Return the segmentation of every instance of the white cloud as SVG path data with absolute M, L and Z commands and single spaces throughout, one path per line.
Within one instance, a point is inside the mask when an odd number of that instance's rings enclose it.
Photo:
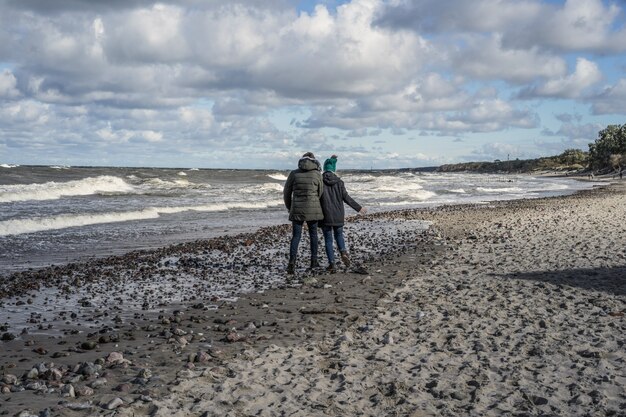
M 64 144 L 95 144 L 83 147 L 84 154 L 126 155 L 133 149 L 156 161 L 204 157 L 222 163 L 212 155 L 232 155 L 232 160 L 255 152 L 291 155 L 291 147 L 329 148 L 341 143 L 348 152 L 362 153 L 364 162 L 373 149 L 360 138 L 378 135 L 377 153 L 384 154 L 392 142 L 402 143 L 416 131 L 426 133 L 430 141 L 444 135 L 463 136 L 463 146 L 470 147 L 469 133 L 538 128 L 540 103 L 554 99 L 576 100 L 591 103 L 596 114 L 625 113 L 626 83 L 622 80 L 600 92 L 594 91 L 600 80 L 614 78 L 603 73 L 618 66 L 612 60 L 624 47 L 619 5 L 595 0 L 570 0 L 562 4 L 532 0 L 452 0 L 445 2 L 430 0 L 353 0 L 345 3 L 321 2 L 309 12 L 297 12 L 290 0 L 261 1 L 175 0 L 139 0 L 100 2 L 81 0 L 60 0 L 55 2 L 0 0 L 0 141 L 20 155 L 36 143 L 38 148 L 63 149 Z M 568 74 L 566 62 L 572 56 L 580 56 L 575 69 Z M 536 100 L 532 102 L 517 101 L 521 97 Z M 588 52 L 608 54 L 600 58 Z
M 626 114 L 626 78 L 621 78 L 615 85 L 605 88 L 600 94 L 595 97 L 591 98 L 592 108 L 594 114 Z
M 528 49 L 515 49 L 502 47 L 501 37 L 497 35 L 486 38 L 480 35 L 468 38 L 468 46 L 460 50 L 453 58 L 453 65 L 465 74 L 474 78 L 485 79 L 500 79 L 516 83 L 522 83 L 532 81 L 539 77 L 551 78 L 566 74 L 567 66 L 564 59 L 541 51 L 536 46 Z
M 18 97 L 21 94 L 17 88 L 17 81 L 13 73 L 8 70 L 4 70 L 0 75 L 0 98 L 8 98 L 10 99 Z
M 523 90 L 519 95 L 523 97 L 535 97 L 540 96 L 545 97 L 568 98 L 574 98 L 581 97 L 588 88 L 593 86 L 602 80 L 602 74 L 597 65 L 593 62 L 583 58 L 577 58 L 576 67 L 574 72 L 567 76 L 547 81 L 538 87 L 534 87 Z

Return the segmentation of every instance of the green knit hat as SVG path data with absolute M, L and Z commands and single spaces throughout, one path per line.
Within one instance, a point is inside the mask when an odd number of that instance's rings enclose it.
M 330 171 L 335 172 L 336 170 L 337 155 L 332 155 L 331 157 L 325 160 L 324 165 L 324 171 Z

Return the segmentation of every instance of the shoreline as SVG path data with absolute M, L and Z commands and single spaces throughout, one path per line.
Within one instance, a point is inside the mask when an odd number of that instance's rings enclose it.
M 4 375 L 16 375 L 15 384 L 2 383 L 0 411 L 15 414 L 27 409 L 36 414 L 48 408 L 50 415 L 86 415 L 110 413 L 113 409 L 124 415 L 223 415 L 260 409 L 262 415 L 273 415 L 272 405 L 259 395 L 277 392 L 273 385 L 284 382 L 285 400 L 273 405 L 285 411 L 309 410 L 302 415 L 346 415 L 361 410 L 377 416 L 395 410 L 430 412 L 425 415 L 478 414 L 482 404 L 471 399 L 490 397 L 468 383 L 473 380 L 482 388 L 495 383 L 487 374 L 456 387 L 453 378 L 427 361 L 424 370 L 407 372 L 401 362 L 412 362 L 416 345 L 421 356 L 414 365 L 428 357 L 441 367 L 446 344 L 457 344 L 453 350 L 476 355 L 465 359 L 478 375 L 482 372 L 480 364 L 486 360 L 475 347 L 476 342 L 485 346 L 494 338 L 505 344 L 505 335 L 491 336 L 497 329 L 472 329 L 472 322 L 460 320 L 461 314 L 495 313 L 485 300 L 496 295 L 496 306 L 507 313 L 513 324 L 520 320 L 519 311 L 510 311 L 506 302 L 522 307 L 514 289 L 545 302 L 534 285 L 542 282 L 551 297 L 560 297 L 554 287 L 575 299 L 562 301 L 572 311 L 577 311 L 575 302 L 589 298 L 584 291 L 593 291 L 592 298 L 610 306 L 612 327 L 602 328 L 610 358 L 588 342 L 582 361 L 609 361 L 608 365 L 624 364 L 624 355 L 613 349 L 619 345 L 611 330 L 625 329 L 623 314 L 626 309 L 625 283 L 614 277 L 625 269 L 623 229 L 598 231 L 616 245 L 596 247 L 582 235 L 578 246 L 587 244 L 588 257 L 575 258 L 563 248 L 551 248 L 548 238 L 569 232 L 549 223 L 549 217 L 565 219 L 586 213 L 580 220 L 585 231 L 598 225 L 586 206 L 601 207 L 609 202 L 616 217 L 625 210 L 614 202 L 625 196 L 624 183 L 579 192 L 571 196 L 497 202 L 486 205 L 455 205 L 393 212 L 396 219 L 433 221 L 433 228 L 417 234 L 406 231 L 396 236 L 375 235 L 379 242 L 408 242 L 397 254 L 378 249 L 380 258 L 363 251 L 363 274 L 346 271 L 331 275 L 299 272 L 300 283 L 243 295 L 233 303 L 218 298 L 210 304 L 197 299 L 170 306 L 153 305 L 154 313 L 139 309 L 124 317 L 124 306 L 112 302 L 107 311 L 87 299 L 78 314 L 92 327 L 74 325 L 69 311 L 61 336 L 26 334 L 4 343 L 0 366 Z M 597 410 L 599 404 L 618 413 L 626 398 L 613 390 L 611 395 L 580 393 L 573 403 L 532 392 L 526 393 L 535 410 L 546 411 L 555 404 L 574 411 Z M 284 248 L 288 225 L 261 230 L 247 247 L 271 240 Z M 507 403 L 510 409 L 487 408 L 482 411 L 493 416 L 527 409 L 527 399 L 515 397 Z M 371 229 L 380 213 L 349 223 L 356 229 L 347 235 L 356 238 L 358 230 Z M 541 339 L 534 338 L 539 354 L 529 357 L 527 349 L 514 352 L 520 360 L 546 356 L 555 346 L 543 347 Z M 375 401 L 367 400 L 376 394 L 356 385 L 357 377 L 384 388 Z M 35 379 L 21 376 L 41 362 L 56 363 Z M 327 403 L 320 400 L 341 387 L 352 398 Z M 309 384 L 308 395 L 319 399 L 303 402 L 302 393 L 289 384 L 291 380 Z M 531 320 L 533 332 L 553 326 L 544 308 L 541 318 L 545 327 Z M 610 280 L 609 298 L 598 297 L 596 286 L 603 287 L 602 276 Z M 272 376 L 272 370 L 283 371 L 289 367 L 303 367 L 301 374 Z M 613 368 L 608 386 L 626 383 L 626 378 Z M 237 250 L 242 242 L 233 237 L 213 241 Z M 525 249 L 523 232 L 536 239 L 537 253 Z M 415 385 L 405 386 L 387 375 L 390 369 Z M 516 286 L 513 290 L 493 276 L 509 276 Z M 582 277 L 568 283 L 565 270 Z M 563 283 L 543 277 L 553 270 Z M 357 362 L 374 365 L 370 376 Z M 137 261 L 142 252 L 120 261 Z M 463 339 L 474 340 L 471 348 L 464 346 Z M 489 295 L 486 283 L 498 289 Z M 329 365 L 320 373 L 319 360 Z M 420 409 L 439 403 L 443 408 Z M 23 391 L 5 393 L 17 387 L 27 388 Z M 192 256 L 185 268 L 194 268 Z M 493 264 L 498 255 L 504 265 Z M 96 262 L 91 271 L 104 268 Z M 532 315 L 532 311 L 525 311 L 520 318 Z M 277 256 L 276 262 L 282 266 L 283 257 Z M 594 378 L 583 374 L 585 383 Z M 114 325 L 103 324 L 112 318 Z M 571 211 L 575 205 L 582 213 Z M 240 390 L 247 385 L 252 392 Z

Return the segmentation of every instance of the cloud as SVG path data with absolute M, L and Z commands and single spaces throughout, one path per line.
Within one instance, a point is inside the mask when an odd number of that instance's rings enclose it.
M 501 79 L 515 84 L 532 81 L 539 77 L 551 78 L 566 74 L 567 66 L 563 58 L 548 54 L 535 47 L 528 49 L 513 49 L 503 47 L 501 36 L 496 35 L 489 37 L 478 35 L 467 38 L 467 47 L 459 50 L 452 58 L 453 64 L 461 72 L 471 77 L 481 79 Z
M 20 92 L 17 88 L 17 81 L 15 77 L 10 70 L 4 70 L 0 75 L 0 98 L 11 99 L 20 96 Z
M 421 33 L 443 34 L 496 33 L 501 35 L 504 47 L 508 49 L 524 49 L 531 50 L 535 48 L 562 52 L 581 51 L 600 53 L 622 52 L 626 50 L 626 29 L 619 21 L 622 11 L 617 4 L 606 4 L 601 0 L 567 0 L 562 4 L 558 4 L 536 0 L 477 0 L 469 2 L 462 0 L 451 0 L 444 2 L 432 0 L 401 0 L 392 3 L 380 11 L 376 23 L 384 27 L 403 27 Z
M 573 73 L 567 76 L 556 79 L 549 80 L 538 86 L 524 89 L 520 92 L 519 97 L 524 98 L 544 97 L 563 98 L 577 98 L 582 96 L 585 91 L 597 83 L 602 80 L 602 74 L 596 63 L 583 58 L 578 58 L 576 62 L 576 67 Z
M 436 2 L 432 0 L 375 0 L 327 1 L 297 9 L 293 0 L 205 0 L 139 0 L 100 2 L 85 0 L 0 0 L 0 142 L 14 155 L 40 156 L 72 145 L 77 158 L 125 158 L 131 150 L 156 163 L 169 159 L 236 163 L 243 155 L 272 154 L 287 161 L 293 148 L 330 149 L 341 143 L 347 151 L 366 155 L 375 151 L 362 145 L 359 138 L 377 136 L 391 147 L 419 134 L 434 141 L 443 136 L 462 137 L 464 150 L 470 148 L 472 133 L 539 128 L 541 103 L 555 99 L 576 100 L 591 104 L 595 114 L 624 113 L 626 97 L 625 81 L 620 81 L 600 91 L 594 90 L 602 79 L 614 80 L 614 75 L 602 73 L 618 66 L 613 60 L 622 47 L 621 6 L 594 0 L 557 3 L 534 0 L 489 0 Z M 568 74 L 567 61 L 573 56 L 580 56 L 573 71 Z M 599 59 L 588 52 L 608 55 Z M 384 146 L 377 153 L 387 153 Z
M 626 78 L 621 78 L 615 85 L 605 88 L 601 93 L 596 96 L 591 98 L 592 108 L 594 114 L 626 114 Z

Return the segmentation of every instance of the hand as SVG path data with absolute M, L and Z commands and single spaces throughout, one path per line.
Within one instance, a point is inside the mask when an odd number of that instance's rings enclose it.
M 368 210 L 366 207 L 362 207 L 360 211 L 357 213 L 362 214 L 366 214 Z

